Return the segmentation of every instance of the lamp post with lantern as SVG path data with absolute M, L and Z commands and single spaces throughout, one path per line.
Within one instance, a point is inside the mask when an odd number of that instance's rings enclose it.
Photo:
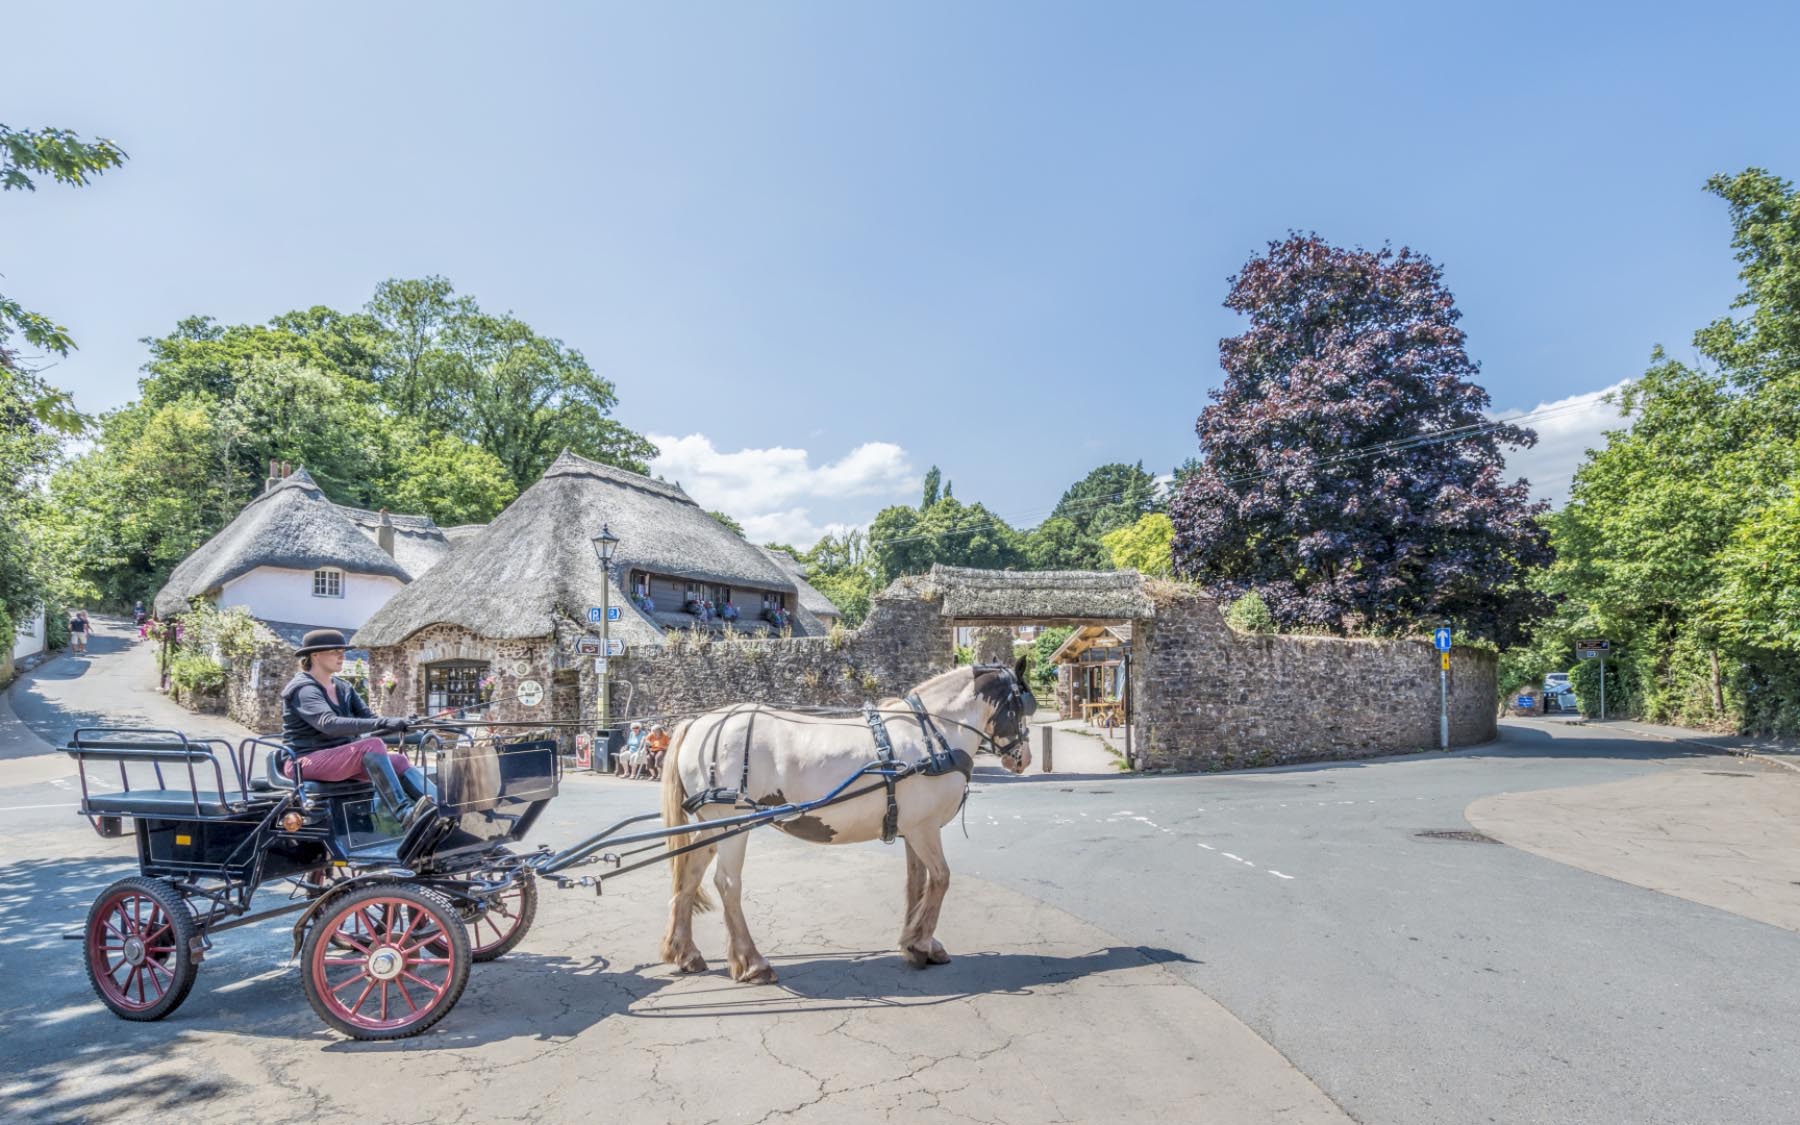
M 610 609 L 610 566 L 620 539 L 611 533 L 608 525 L 603 524 L 602 532 L 591 539 L 602 573 L 601 596 L 601 651 L 599 681 L 600 738 L 606 740 L 604 753 L 610 757 L 610 723 L 609 690 L 610 647 L 608 641 Z

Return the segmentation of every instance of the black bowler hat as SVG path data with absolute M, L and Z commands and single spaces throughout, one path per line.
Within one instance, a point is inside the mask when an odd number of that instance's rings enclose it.
M 295 651 L 295 657 L 303 657 L 320 651 L 343 650 L 351 647 L 341 631 L 330 629 L 318 629 L 307 632 L 303 637 L 302 646 Z

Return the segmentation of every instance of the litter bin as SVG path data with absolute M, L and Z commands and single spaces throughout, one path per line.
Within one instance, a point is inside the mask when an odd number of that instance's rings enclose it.
M 624 724 L 599 729 L 595 734 L 592 767 L 595 772 L 613 772 L 619 755 L 622 751 L 627 737 L 627 729 Z

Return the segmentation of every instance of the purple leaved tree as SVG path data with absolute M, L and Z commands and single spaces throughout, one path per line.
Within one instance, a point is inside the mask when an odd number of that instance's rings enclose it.
M 1473 381 L 1479 367 L 1466 355 L 1458 313 L 1437 265 L 1410 250 L 1346 250 L 1297 233 L 1250 260 L 1232 282 L 1226 306 L 1250 317 L 1248 331 L 1220 342 L 1224 381 L 1196 423 L 1203 463 L 1182 480 L 1170 504 L 1176 571 L 1228 599 L 1256 590 L 1282 627 L 1321 627 L 1349 633 L 1402 632 L 1449 618 L 1460 628 L 1508 645 L 1548 606 L 1524 578 L 1550 560 L 1548 538 L 1525 480 L 1505 481 L 1502 448 L 1534 445 L 1534 432 L 1487 420 L 1488 394 Z

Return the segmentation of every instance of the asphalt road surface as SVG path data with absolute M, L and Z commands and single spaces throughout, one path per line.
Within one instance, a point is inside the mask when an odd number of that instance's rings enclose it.
M 946 833 L 954 872 L 945 925 L 953 928 L 986 910 L 1002 931 L 981 936 L 1000 952 L 1039 940 L 1029 909 L 991 907 L 989 887 L 1079 921 L 1111 951 L 1082 970 L 1089 988 L 1151 968 L 1175 974 L 1250 1027 L 1349 1115 L 1363 1122 L 1779 1122 L 1796 1120 L 1800 1096 L 1800 988 L 1792 971 L 1800 934 L 1488 842 L 1420 834 L 1470 832 L 1464 809 L 1486 795 L 1611 782 L 1668 770 L 1716 768 L 1721 759 L 1598 729 L 1506 724 L 1500 744 L 1475 751 L 1212 776 L 1004 779 L 983 770 L 967 811 L 968 839 L 954 826 Z M 9 1060 L 0 1066 L 0 1104 L 21 1087 L 6 1074 L 22 1066 L 41 1087 L 71 1060 L 93 1059 L 97 1084 L 116 1045 L 146 1061 L 175 1039 L 224 1058 L 248 1043 L 269 1075 L 270 1097 L 290 1095 L 361 1059 L 361 1047 L 322 1040 L 299 999 L 281 922 L 224 935 L 180 1021 L 128 1026 L 99 1013 L 81 978 L 75 945 L 55 940 L 55 927 L 75 928 L 96 888 L 124 871 L 125 841 L 98 841 L 74 815 L 71 784 L 31 756 L 0 763 L 0 935 Z M 628 1089 L 621 1044 L 604 1066 L 554 1052 L 630 1022 L 608 1008 L 564 1012 L 547 1027 L 508 1026 L 507 994 L 592 979 L 561 958 L 594 943 L 590 902 L 570 893 L 548 905 L 539 961 L 568 976 L 491 968 L 493 1011 L 465 999 L 478 1040 L 467 1059 L 495 1059 L 479 1089 L 517 1098 L 594 1073 Z M 772 929 L 763 946 L 790 980 L 839 981 L 838 964 L 814 960 L 823 929 L 773 930 L 792 911 L 773 892 L 775 854 L 798 866 L 818 855 L 829 880 L 866 870 L 892 876 L 892 851 L 817 848 L 758 837 L 745 876 L 752 925 Z M 600 906 L 628 930 L 601 971 L 643 1004 L 654 1003 L 666 973 L 644 960 L 665 889 L 650 876 Z M 32 726 L 49 735 L 67 716 L 103 717 L 120 688 L 105 663 L 49 671 L 63 679 L 12 694 Z M 965 981 L 982 998 L 1079 1035 L 1094 992 L 1053 997 L 1060 970 L 1040 960 L 1020 987 Z M 654 787 L 578 778 L 552 808 L 543 837 L 561 843 L 578 825 L 654 807 Z M 193 1087 L 153 1074 L 130 1092 L 72 1094 L 61 1103 L 67 1116 L 183 1109 Z M 1183 1072 L 1220 1060 L 1155 1056 L 1155 1041 L 1111 1039 L 1095 1032 L 1094 1058 L 1121 1051 L 1120 1070 Z M 868 1029 L 900 1026 L 902 1004 L 873 996 Z M 430 1036 L 409 1043 L 402 1067 L 413 1072 L 435 1048 Z M 938 989 L 947 977 L 890 978 L 876 961 L 870 979 Z M 1015 1061 L 985 1081 L 1020 1081 Z M 14 753 L 40 752 L 24 743 L 13 723 Z M 863 948 L 883 947 L 887 919 Z
M 1421 832 L 1470 830 L 1462 811 L 1476 798 L 1497 793 L 1606 782 L 1671 768 L 1719 768 L 1720 757 L 1683 755 L 1666 743 L 1611 737 L 1602 728 L 1507 725 L 1498 747 L 1452 754 L 1204 777 L 1134 778 L 1113 783 L 988 785 L 970 801 L 970 840 L 954 837 L 952 865 L 1042 899 L 1134 941 L 1183 955 L 1174 967 L 1248 1023 L 1356 1119 L 1369 1122 L 1779 1122 L 1800 1120 L 1800 934 L 1592 874 L 1501 845 L 1421 836 Z

